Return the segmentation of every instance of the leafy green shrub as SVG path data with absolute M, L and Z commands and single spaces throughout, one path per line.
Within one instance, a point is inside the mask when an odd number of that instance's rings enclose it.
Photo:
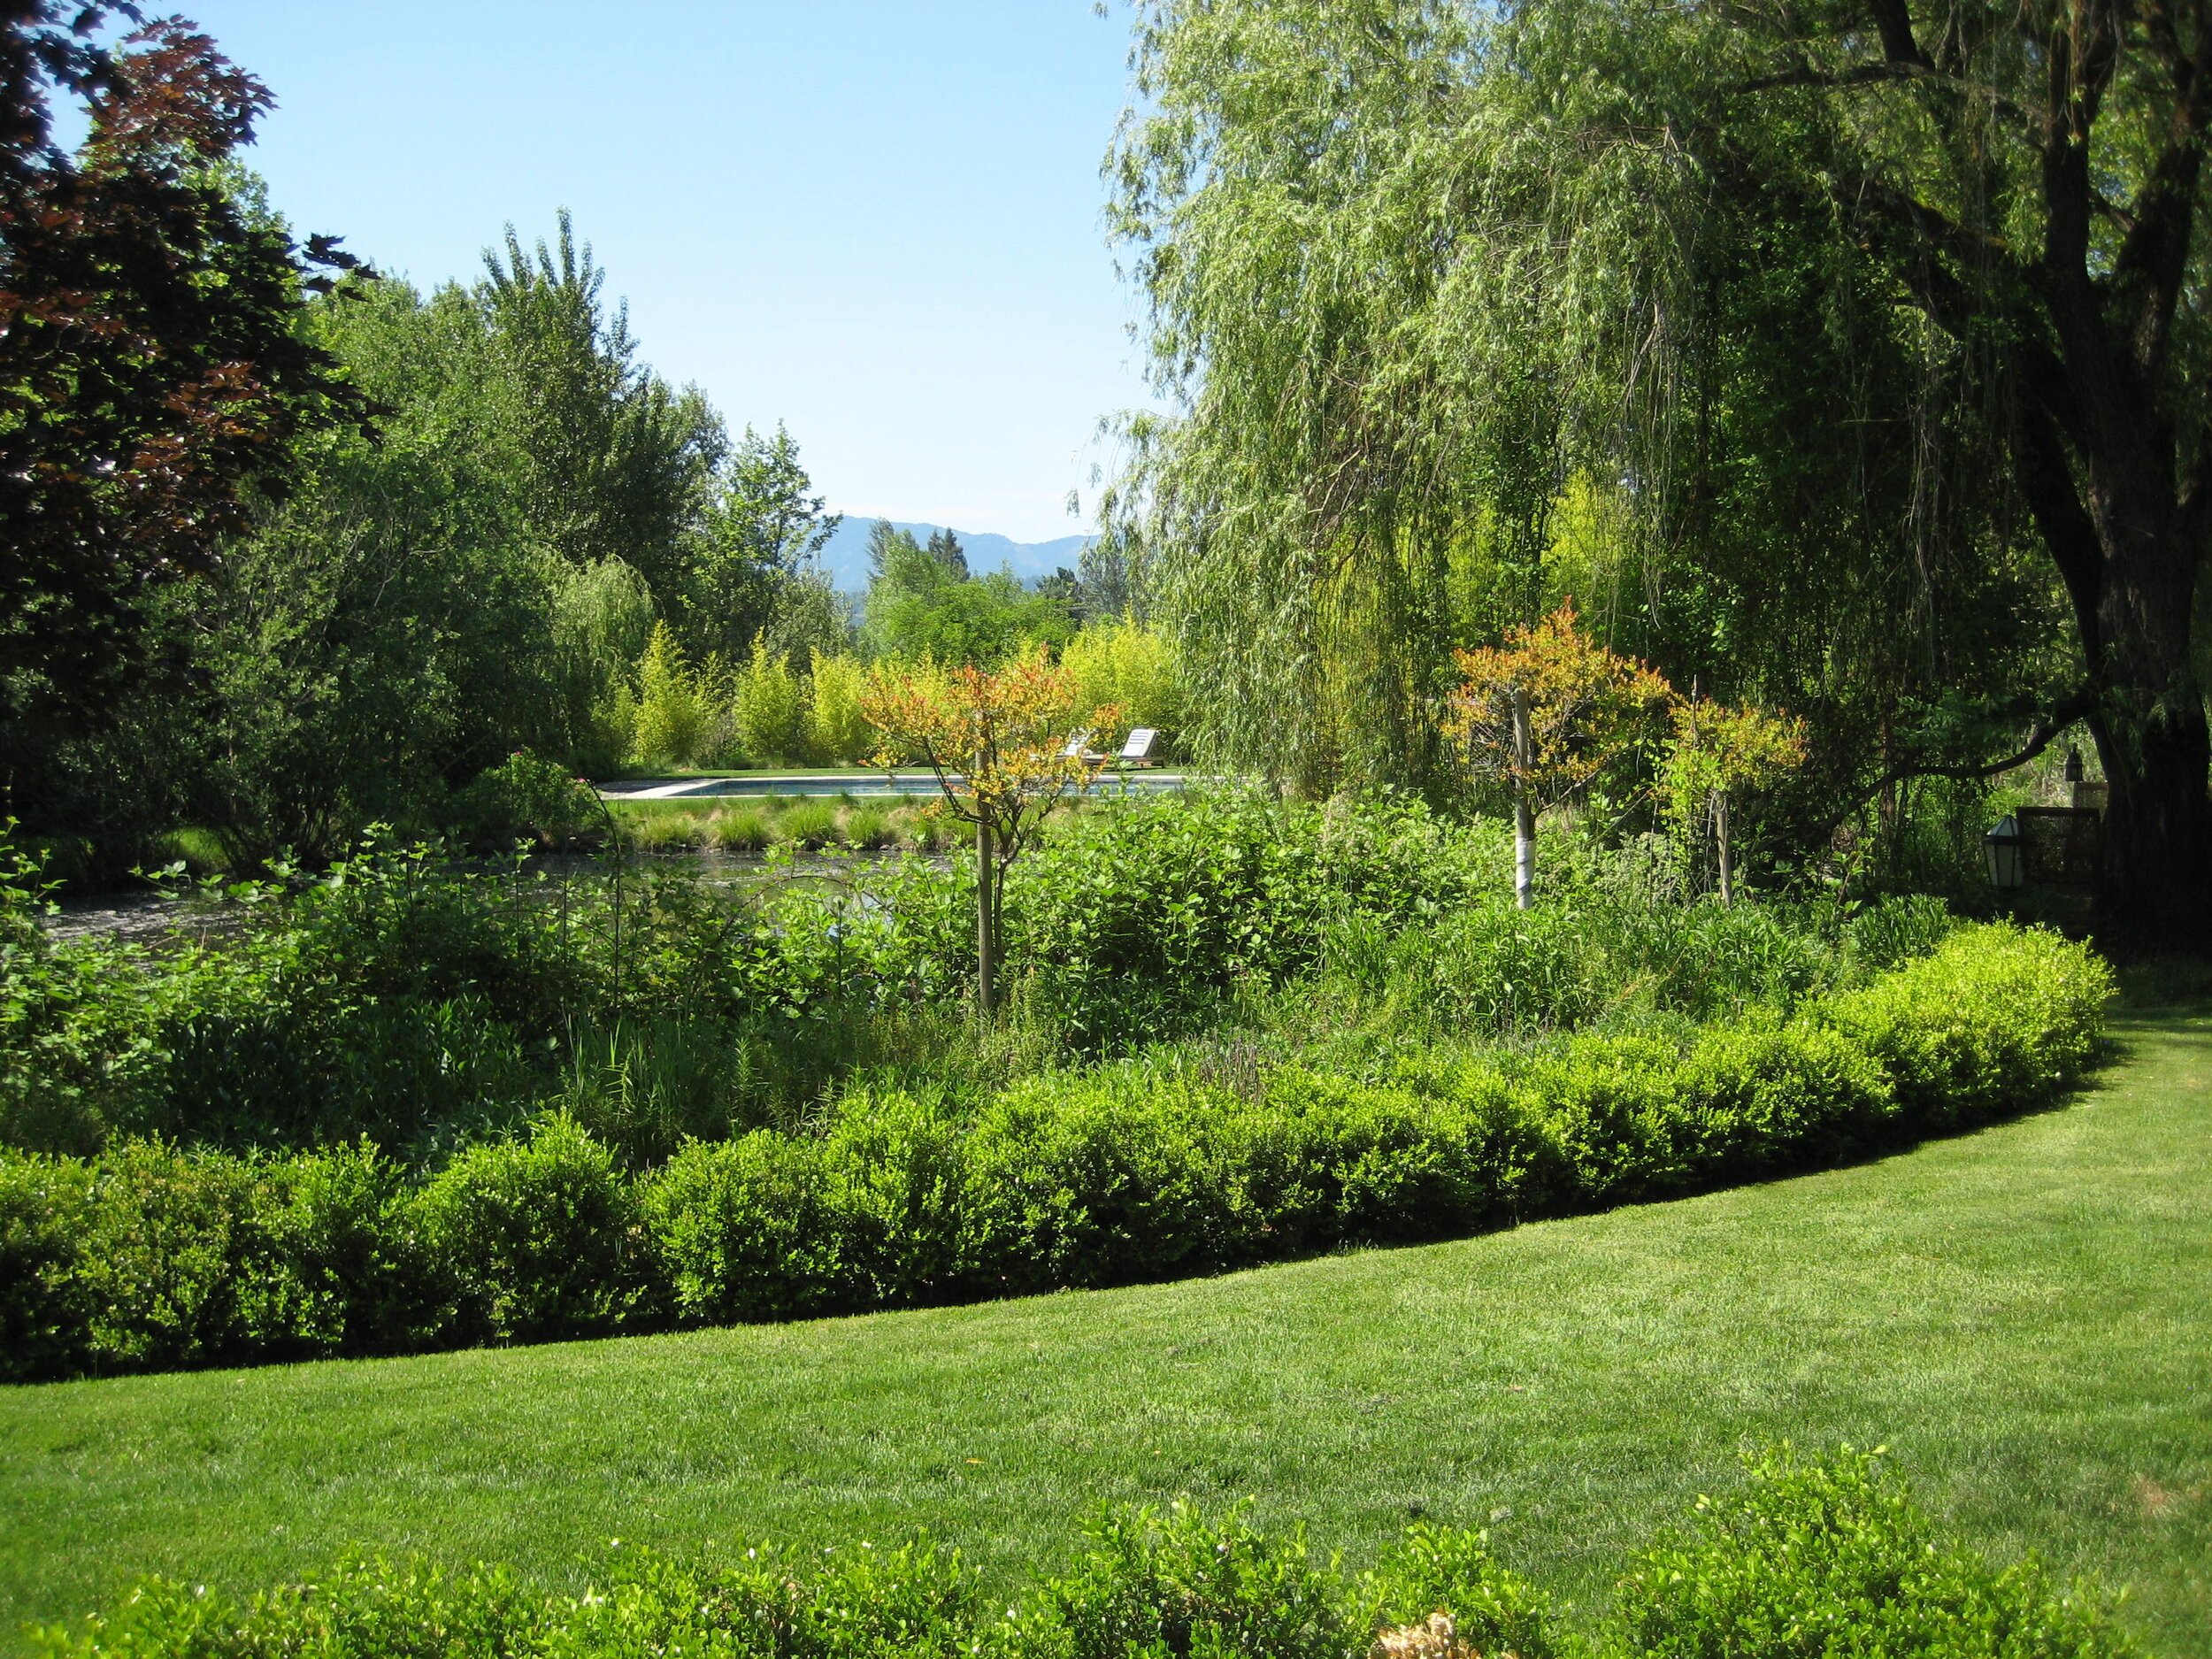
M 496 765 L 485 770 L 456 795 L 451 814 L 455 826 L 464 839 L 479 847 L 505 848 L 520 839 L 554 847 L 566 846 L 603 822 L 597 797 L 590 786 L 564 765 L 519 749 Z
M 1220 1160 L 1220 1142 L 1206 1134 L 1208 1094 L 1125 1071 L 1064 1083 L 1054 1078 L 1029 1079 L 1000 1094 L 978 1118 L 969 1141 L 968 1270 L 987 1294 L 1018 1294 L 1064 1286 L 1103 1286 L 1207 1269 L 1233 1256 L 1240 1227 L 1233 1185 Z
M 1319 1567 L 1310 1560 L 1302 1529 L 1285 1538 L 1270 1537 L 1249 1526 L 1242 1505 L 1212 1525 L 1184 1502 L 1163 1511 L 1150 1507 L 1106 1511 L 1086 1525 L 1087 1552 L 1071 1574 L 1042 1587 L 1041 1624 L 1057 1638 L 1049 1647 L 1071 1659 L 1134 1659 L 1155 1655 L 1251 1655 L 1253 1659 L 1358 1659 L 1371 1632 L 1354 1624 L 1332 1562 Z
M 268 1206 L 255 1167 L 245 1161 L 137 1141 L 113 1150 L 100 1161 L 77 1250 L 73 1287 L 91 1307 L 85 1347 L 103 1369 L 166 1369 L 250 1357 L 271 1348 L 288 1348 L 297 1286 L 267 1231 Z
M 844 1659 L 848 1655 L 914 1655 L 916 1659 L 967 1659 L 977 1651 L 976 1632 L 985 1620 L 978 1576 L 955 1551 L 938 1548 L 924 1538 L 883 1548 L 867 1543 L 831 1548 L 814 1556 L 811 1571 L 802 1580 L 795 1554 L 758 1549 L 744 1571 L 726 1575 L 735 1601 L 771 1613 L 781 1625 L 778 1653 L 796 1659 Z
M 94 1202 L 95 1171 L 90 1164 L 73 1158 L 17 1155 L 0 1158 L 0 1381 L 18 1381 L 70 1374 L 88 1363 L 91 1324 L 96 1313 L 89 1287 L 76 1271 Z
M 1289 1250 L 1324 1248 L 1340 1242 L 1399 1243 L 1455 1236 L 1549 1210 L 1571 1190 L 1571 1179 L 1540 1112 L 1494 1071 L 1470 1067 L 1420 1088 L 1289 1070 L 1272 1079 L 1261 1109 L 1228 1118 L 1225 1130 L 1236 1140 L 1244 1199 L 1261 1230 L 1256 1237 Z
M 406 1169 L 365 1138 L 271 1165 L 270 1190 L 280 1201 L 265 1222 L 275 1248 L 288 1265 L 297 1289 L 289 1323 L 289 1339 L 306 1354 L 357 1356 L 403 1352 L 437 1340 L 443 1315 L 424 1242 L 411 1207 L 412 1189 Z
M 14 919 L 0 940 L 0 1141 L 87 1154 L 117 1135 L 158 1133 L 188 1144 L 284 1148 L 349 1141 L 364 1133 L 420 1162 L 564 1102 L 639 1160 L 665 1156 L 680 1133 L 722 1133 L 712 1110 L 668 1112 L 658 1070 L 650 1134 L 628 1129 L 639 1095 L 586 1040 L 619 1027 L 681 1026 L 729 1045 L 719 1063 L 743 1097 L 785 1087 L 773 1112 L 731 1110 L 724 1122 L 746 1125 L 787 1117 L 839 1079 L 819 1028 L 839 1018 L 958 999 L 972 979 L 972 870 L 902 859 L 802 882 L 772 853 L 764 881 L 717 885 L 689 871 L 626 864 L 604 877 L 551 881 L 505 860 L 488 869 L 454 869 L 445 850 L 370 839 L 312 881 L 296 870 L 233 888 L 243 929 L 217 947 L 151 950 L 105 942 L 50 946 L 33 920 L 36 871 L 0 862 L 1 904 Z M 1403 799 L 1301 808 L 1236 795 L 1094 803 L 1018 870 L 1007 977 L 1025 1045 L 1041 1068 L 1068 1056 L 1125 1055 L 1245 1018 L 1286 1033 L 1285 1047 L 1379 1050 L 1736 1016 L 1758 1004 L 1787 1006 L 1930 941 L 1948 921 L 1937 908 L 1889 902 L 1844 926 L 1825 910 L 1655 905 L 1586 848 L 1561 847 L 1556 897 L 1530 914 L 1498 903 L 1504 847 L 1496 826 L 1447 826 Z M 722 818 L 660 803 L 623 810 L 645 840 L 747 845 L 771 835 L 800 847 L 882 839 L 894 822 L 949 831 L 943 819 L 812 800 Z
M 1555 1658 L 1575 1653 L 1676 1659 L 2122 1659 L 2135 1653 L 2093 1588 L 2059 1589 L 2033 1562 L 1999 1571 L 1934 1532 L 1895 1479 L 1848 1451 L 1830 1463 L 1799 1463 L 1785 1452 L 1753 1459 L 1748 1491 L 1699 1506 L 1703 1536 L 1638 1556 L 1607 1622 L 1589 1633 L 1565 1632 L 1546 1592 L 1498 1566 L 1479 1532 L 1417 1524 L 1369 1575 L 1348 1581 L 1336 1557 L 1317 1558 L 1299 1530 L 1271 1535 L 1252 1526 L 1244 1504 L 1211 1521 L 1189 1506 L 1102 1510 L 1085 1525 L 1083 1546 L 1071 1571 L 1019 1593 L 1003 1613 L 957 1553 L 918 1538 L 893 1548 L 855 1544 L 809 1551 L 759 1545 L 725 1563 L 684 1563 L 642 1547 L 616 1545 L 580 1564 L 581 1594 L 534 1589 L 504 1569 L 480 1565 L 457 1572 L 355 1557 L 310 1580 L 233 1603 L 204 1589 L 149 1578 L 91 1618 L 33 1634 L 35 1647 L 58 1659 L 263 1659 L 274 1655 L 497 1655 L 517 1659 L 625 1659 L 657 1653 L 765 1659 L 1358 1659 Z
M 164 1120 L 164 1076 L 169 1064 L 163 1026 L 180 1017 L 204 987 L 204 953 L 187 950 L 159 971 L 141 947 L 96 941 L 51 945 L 35 923 L 0 936 L 0 1144 L 89 1155 L 113 1133 L 143 1132 Z
M 940 1102 L 899 1092 L 864 1092 L 847 1098 L 823 1141 L 824 1156 L 835 1174 L 845 1255 L 867 1305 L 895 1305 L 945 1301 L 957 1294 L 964 1209 L 972 1180 L 964 1128 Z
M 2046 1100 L 2093 1061 L 2101 1036 L 2101 1008 L 2114 984 L 2110 972 L 2097 957 L 2049 933 L 1991 925 L 1958 929 L 1932 952 L 1833 1001 L 1824 1017 L 1875 1056 L 1890 1073 L 1903 1117 L 1929 1127 L 1970 1122 Z
M 1517 1055 L 1410 1062 L 1368 1078 L 1287 1066 L 1248 1093 L 1145 1062 L 1028 1077 L 976 1102 L 884 1085 L 853 1090 L 813 1122 L 681 1145 L 657 1174 L 624 1176 L 615 1152 L 565 1112 L 541 1119 L 527 1140 L 469 1146 L 419 1189 L 367 1144 L 282 1160 L 126 1142 L 90 1164 L 0 1154 L 0 1214 L 12 1278 L 0 1309 L 39 1374 L 592 1334 L 718 1319 L 767 1318 L 1171 1277 L 1339 1246 L 1455 1236 L 1487 1225 L 1686 1192 L 1777 1170 L 1820 1164 L 1952 1122 L 1951 1090 L 1976 1114 L 2036 1102 L 2093 1056 L 2107 974 L 2080 946 L 2002 927 L 1960 931 L 1936 953 L 1858 989 L 1694 1033 L 1578 1035 Z M 789 1052 L 805 1033 L 846 1041 L 864 1021 L 777 1018 L 753 1028 L 739 1052 Z
M 833 1171 L 819 1141 L 760 1131 L 723 1142 L 691 1141 L 645 1185 L 641 1206 L 679 1317 L 687 1325 L 808 1317 L 862 1304 L 861 1285 L 846 1255 L 846 1241 Z
M 1815 1167 L 1839 1160 L 1855 1147 L 1874 1143 L 1895 1117 L 1898 1105 L 1878 1061 L 1849 1039 L 1815 1020 L 1754 1017 L 1737 1025 L 1703 1030 L 1675 1074 L 1678 1096 L 1686 1108 L 1686 1147 L 1680 1165 L 1685 1179 L 1734 1179 L 1790 1167 Z
M 1554 1620 L 1550 1598 L 1539 1587 L 1502 1568 L 1491 1555 L 1486 1532 L 1422 1522 L 1414 1524 L 1361 1585 L 1364 1627 L 1385 1632 L 1424 1626 L 1440 1612 L 1448 1618 L 1452 1637 L 1463 1650 L 1484 1655 L 1511 1652 L 1522 1659 L 1553 1659 L 1559 1649 L 1551 1632 Z M 1415 1652 L 1446 1659 L 1429 1644 L 1393 1644 L 1386 1632 L 1379 1645 L 1388 1659 L 1408 1659 Z
M 1786 1450 L 1747 1459 L 1750 1484 L 1740 1497 L 1700 1501 L 1701 1539 L 1645 1554 L 1620 1586 L 1617 1616 L 1632 1652 L 1655 1659 L 1733 1659 L 1747 1655 L 1809 1659 L 1840 1653 L 1955 1659 L 2104 1659 L 2133 1652 L 2095 1594 L 2057 1588 L 2033 1560 L 1997 1570 L 1970 1551 L 1940 1542 L 1904 1488 L 1868 1455 L 1845 1454 L 1827 1463 L 1801 1463 Z
M 1028 957 L 1060 970 L 1071 983 L 1116 979 L 1184 987 L 1222 985 L 1246 974 L 1279 975 L 1311 958 L 1329 908 L 1313 819 L 1253 796 L 1227 795 L 1191 801 L 1134 800 L 1102 803 L 1071 818 L 1063 833 L 1017 867 L 1008 900 L 1011 929 Z
M 556 1116 L 535 1125 L 526 1141 L 476 1146 L 464 1151 L 425 1187 L 414 1207 L 426 1249 L 448 1286 L 456 1308 L 454 1332 L 462 1340 L 526 1341 L 611 1333 L 636 1310 L 648 1291 L 646 1253 L 632 1189 L 620 1179 L 611 1154 L 566 1116 Z

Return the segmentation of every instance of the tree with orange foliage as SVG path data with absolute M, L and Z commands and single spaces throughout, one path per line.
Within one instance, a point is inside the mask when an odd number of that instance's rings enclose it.
M 1720 897 L 1724 904 L 1733 903 L 1734 868 L 1728 814 L 1732 791 L 1764 787 L 1803 764 L 1808 751 L 1808 731 L 1801 718 L 1747 705 L 1737 709 L 1694 696 L 1676 703 L 1672 713 L 1675 737 L 1662 771 L 1669 814 L 1688 828 L 1701 811 L 1710 826 L 1717 845 Z
M 1087 790 L 1100 771 L 1101 759 L 1087 751 L 1087 738 L 1115 727 L 1119 711 L 1111 706 L 1081 709 L 1075 679 L 1036 646 L 996 672 L 972 666 L 943 668 L 931 663 L 881 665 L 872 671 L 861 703 L 864 718 L 882 733 L 875 762 L 888 770 L 917 754 L 933 773 L 948 811 L 975 826 L 978 884 L 978 1004 L 987 1015 L 993 1006 L 1004 882 L 1011 864 L 1036 841 L 1049 814 L 1062 803 Z
M 1478 772 L 1503 780 L 1511 793 L 1516 810 L 1516 902 L 1525 910 L 1533 903 L 1536 815 L 1596 778 L 1631 749 L 1672 693 L 1665 679 L 1643 664 L 1611 651 L 1581 633 L 1571 598 L 1539 625 L 1510 630 L 1503 646 L 1455 653 L 1463 682 L 1449 698 L 1446 725 Z

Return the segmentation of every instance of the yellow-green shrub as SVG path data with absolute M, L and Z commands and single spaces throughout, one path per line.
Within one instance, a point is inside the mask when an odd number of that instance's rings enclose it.
M 1061 663 L 1075 678 L 1079 690 L 1078 706 L 1118 706 L 1123 728 L 1150 727 L 1171 733 L 1182 724 L 1182 693 L 1172 645 L 1164 634 L 1126 618 L 1088 623 L 1063 649 Z
M 858 764 L 870 758 L 876 735 L 861 711 L 861 700 L 866 672 L 857 659 L 849 655 L 826 657 L 818 651 L 813 657 L 807 710 L 808 733 L 814 760 L 826 764 Z

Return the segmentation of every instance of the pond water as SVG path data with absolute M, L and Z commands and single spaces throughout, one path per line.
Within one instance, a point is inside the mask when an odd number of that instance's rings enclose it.
M 49 936 L 59 941 L 100 936 L 157 945 L 219 941 L 235 935 L 247 920 L 248 908 L 212 892 L 142 890 L 78 894 L 62 897 L 54 912 L 38 918 Z M 952 863 L 950 854 L 914 855 L 895 850 L 855 850 L 835 853 L 793 852 L 772 857 L 764 853 L 687 849 L 631 854 L 626 864 L 633 872 L 688 870 L 712 886 L 752 887 L 772 879 L 777 882 L 852 880 L 873 866 L 916 856 L 941 868 Z M 526 860 L 526 868 L 553 884 L 538 891 L 546 899 L 557 895 L 562 881 L 604 878 L 610 864 L 592 853 L 543 853 Z

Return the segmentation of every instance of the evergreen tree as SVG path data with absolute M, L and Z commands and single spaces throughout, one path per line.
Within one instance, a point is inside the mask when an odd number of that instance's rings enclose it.
M 933 531 L 926 546 L 927 553 L 935 559 L 956 580 L 964 580 L 970 578 L 971 572 L 964 549 L 951 529 L 941 527 Z

